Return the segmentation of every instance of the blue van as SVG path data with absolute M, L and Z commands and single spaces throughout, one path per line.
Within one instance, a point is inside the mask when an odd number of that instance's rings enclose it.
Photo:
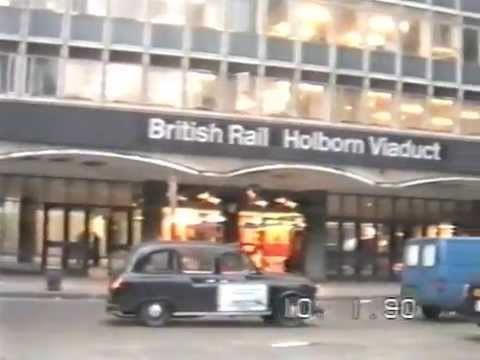
M 415 299 L 416 303 L 420 306 L 426 319 L 437 319 L 442 311 L 456 311 L 460 309 L 468 290 L 468 285 L 472 280 L 480 278 L 480 237 L 454 237 L 438 239 L 432 238 L 412 239 L 407 242 L 404 252 L 404 268 L 402 274 L 401 296 Z

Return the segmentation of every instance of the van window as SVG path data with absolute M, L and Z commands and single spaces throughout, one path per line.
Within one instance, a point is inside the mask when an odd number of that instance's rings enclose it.
M 406 266 L 418 266 L 419 260 L 420 245 L 410 245 L 406 247 L 405 256 L 405 262 Z
M 434 244 L 428 244 L 430 245 L 425 245 L 423 249 L 422 260 L 422 266 L 429 267 L 431 267 L 435 266 L 436 260 L 436 245 Z

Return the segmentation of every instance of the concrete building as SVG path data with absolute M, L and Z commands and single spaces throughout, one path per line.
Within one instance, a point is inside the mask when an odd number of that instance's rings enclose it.
M 239 243 L 258 265 L 271 271 L 284 271 L 284 260 L 289 258 L 314 279 L 392 279 L 396 263 L 401 262 L 404 239 L 414 236 L 445 236 L 455 233 L 475 234 L 477 230 L 480 135 L 480 75 L 479 52 L 480 4 L 477 0 L 353 1 L 271 0 L 0 0 L 0 263 L 46 265 L 50 244 L 66 244 L 62 263 L 66 270 L 84 270 L 89 266 L 103 266 L 112 250 L 130 247 L 144 239 L 203 240 Z

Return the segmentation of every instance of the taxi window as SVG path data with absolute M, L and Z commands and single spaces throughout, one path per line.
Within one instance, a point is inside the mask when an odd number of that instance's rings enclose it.
M 424 246 L 422 256 L 422 266 L 427 267 L 431 267 L 435 266 L 436 260 L 436 245 L 434 244 L 429 244 Z
M 420 246 L 418 245 L 410 245 L 406 247 L 405 254 L 405 262 L 406 266 L 418 266 L 419 260 Z
M 141 259 L 137 265 L 138 272 L 148 274 L 160 274 L 164 273 L 171 272 L 173 268 L 172 265 L 172 252 L 167 250 L 162 250 L 160 251 L 154 252 Z
M 182 248 L 178 250 L 180 254 L 180 259 L 183 273 L 213 273 L 215 266 L 214 267 L 215 261 L 214 255 L 209 249 L 203 248 Z
M 229 252 L 222 254 L 219 258 L 219 269 L 220 273 L 230 273 L 247 272 L 254 271 L 255 269 L 249 258 L 242 254 L 238 252 Z

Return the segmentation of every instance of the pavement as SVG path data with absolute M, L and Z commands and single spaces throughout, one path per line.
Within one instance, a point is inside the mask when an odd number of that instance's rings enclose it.
M 323 319 L 312 320 L 307 326 L 296 328 L 285 328 L 265 324 L 257 318 L 234 319 L 228 318 L 215 319 L 211 318 L 175 320 L 163 328 L 147 328 L 134 321 L 113 318 L 105 314 L 103 301 L 99 299 L 67 300 L 34 299 L 30 298 L 0 298 L 0 360 L 85 360 L 152 360 L 162 358 L 193 360 L 221 359 L 238 360 L 308 360 L 313 359 L 354 360 L 409 360 L 413 359 L 458 360 L 477 360 L 480 343 L 480 328 L 454 317 L 447 316 L 436 322 L 425 321 L 420 315 L 412 320 L 385 320 L 383 300 L 376 299 L 362 305 L 361 316 L 353 318 L 351 300 L 326 301 L 327 312 Z
M 89 277 L 65 277 L 62 282 L 62 287 L 61 291 L 48 291 L 46 287 L 46 282 L 45 277 L 40 275 L 20 274 L 10 274 L 0 273 L 0 297 L 22 297 L 45 298 L 69 298 L 73 299 L 94 298 L 105 298 L 107 293 L 108 281 L 105 272 L 100 269 L 93 269 L 90 273 Z M 374 282 L 327 282 L 322 284 L 318 284 L 317 294 L 319 298 L 330 299 L 353 298 L 357 297 L 362 298 L 381 297 L 398 296 L 400 292 L 400 287 L 398 283 L 392 282 L 386 282 L 382 283 Z

